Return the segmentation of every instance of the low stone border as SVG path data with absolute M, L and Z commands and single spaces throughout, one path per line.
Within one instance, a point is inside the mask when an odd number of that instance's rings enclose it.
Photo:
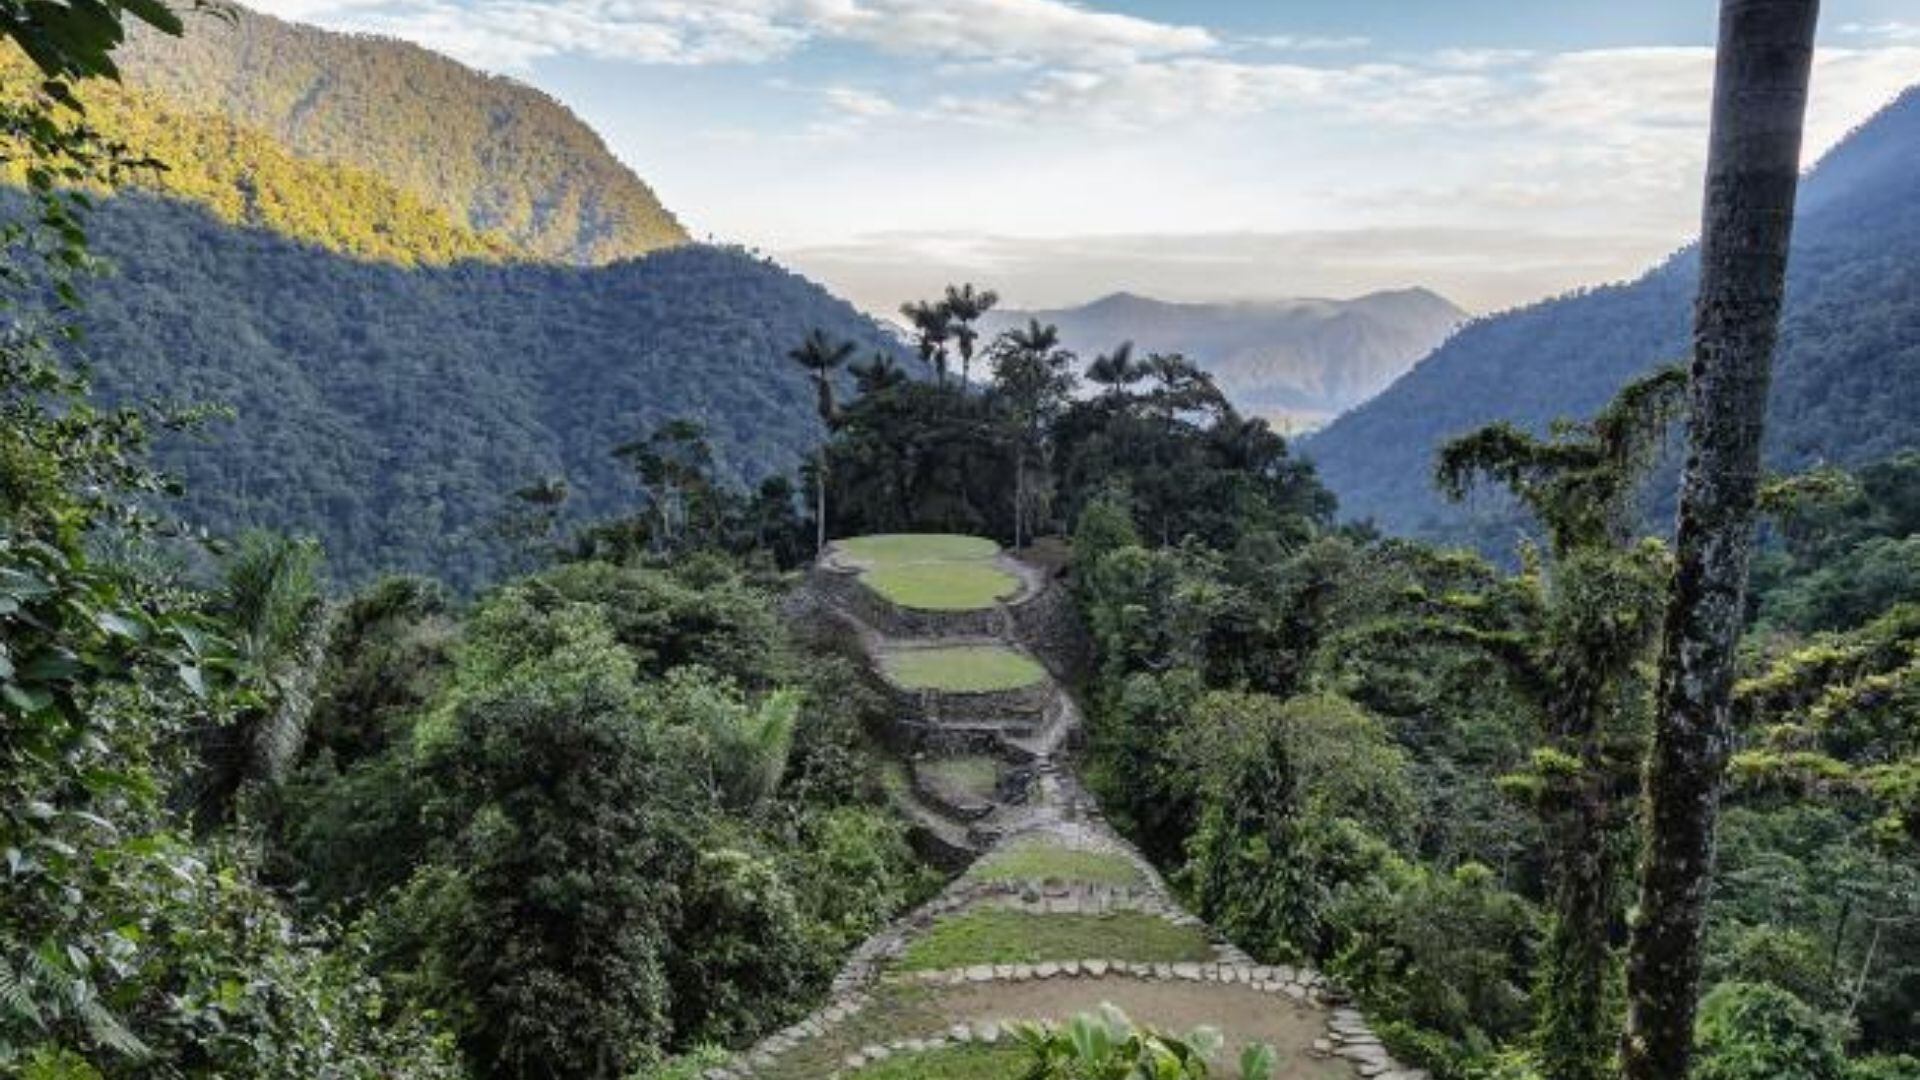
M 1345 998 L 1315 971 L 1290 966 L 1223 963 L 1144 963 L 1104 958 L 1036 964 L 978 965 L 962 969 L 912 973 L 899 981 L 945 987 L 1050 980 L 1098 980 L 1112 978 L 1244 986 L 1261 993 L 1283 997 L 1303 1007 L 1325 1008 Z M 1408 1069 L 1393 1059 L 1356 1010 L 1334 1006 L 1328 1018 L 1328 1037 L 1314 1041 L 1309 1052 L 1324 1057 L 1340 1057 L 1351 1063 L 1360 1076 L 1372 1080 L 1431 1080 L 1426 1071 Z M 732 1064 L 706 1071 L 705 1080 L 743 1080 L 775 1065 L 779 1057 L 807 1041 L 823 1036 L 872 1000 L 862 994 L 768 1038 Z M 970 1042 L 996 1042 L 1011 1020 L 977 1025 L 957 1024 L 940 1035 L 869 1045 L 848 1056 L 833 1078 L 899 1054 L 924 1053 Z

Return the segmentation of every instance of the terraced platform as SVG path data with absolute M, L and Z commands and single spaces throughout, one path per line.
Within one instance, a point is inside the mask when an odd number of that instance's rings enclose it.
M 1018 1075 L 1023 1065 L 1005 1033 L 1016 1021 L 1061 1021 L 1112 1003 L 1139 1023 L 1180 1032 L 1211 1024 L 1228 1040 L 1217 1075 L 1230 1078 L 1240 1045 L 1259 1041 L 1275 1047 L 1281 1077 L 1321 1080 L 1359 1076 L 1406 1080 L 1425 1076 L 1396 1063 L 1337 989 L 1309 970 L 1256 964 L 1179 905 L 1151 865 L 1109 827 L 1062 757 L 1081 715 L 1056 675 L 1061 666 L 1032 611 L 1051 589 L 1043 572 L 1021 567 L 987 542 L 965 537 L 879 537 L 838 543 L 817 570 L 811 603 L 843 627 L 900 701 L 903 754 L 886 785 L 927 846 L 961 871 L 939 896 L 860 946 L 836 980 L 829 1006 L 706 1074 L 710 1080 L 774 1077 L 790 1080 L 980 1080 Z M 864 580 L 873 567 L 886 563 L 1002 567 L 1020 586 L 968 609 L 901 608 Z

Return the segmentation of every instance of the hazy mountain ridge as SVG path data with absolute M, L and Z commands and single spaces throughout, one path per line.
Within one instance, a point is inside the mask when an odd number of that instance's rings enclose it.
M 1433 454 L 1445 440 L 1501 418 L 1539 430 L 1556 417 L 1590 415 L 1627 381 L 1661 363 L 1683 361 L 1688 352 L 1699 256 L 1691 246 L 1634 282 L 1591 289 L 1471 323 L 1382 394 L 1313 436 L 1303 446 L 1341 502 L 1343 516 L 1372 519 L 1391 531 L 1457 540 L 1481 540 L 1503 526 L 1499 502 L 1463 509 L 1443 504 L 1431 484 Z M 1770 467 L 1792 471 L 1821 461 L 1859 465 L 1920 444 L 1920 89 L 1910 90 L 1833 150 L 1804 183 L 1766 440 Z
M 195 16 L 180 40 L 149 32 L 134 35 L 120 60 L 127 85 L 189 111 L 217 110 L 236 124 L 273 138 L 291 153 L 316 161 L 346 165 L 379 175 L 397 188 L 442 209 L 463 226 L 499 239 L 526 256 L 582 264 L 600 264 L 684 243 L 688 234 L 643 181 L 613 155 L 598 134 L 552 97 L 519 82 L 474 71 L 440 54 L 398 40 L 335 33 L 240 9 L 232 19 Z
M 1129 340 L 1139 352 L 1181 352 L 1206 367 L 1241 409 L 1295 425 L 1323 421 L 1377 393 L 1445 338 L 1466 314 L 1436 293 L 1418 288 L 1371 294 L 1350 300 L 1312 299 L 1181 304 L 1121 292 L 1079 307 L 1031 312 L 1015 310 L 995 312 L 988 325 L 995 331 L 1035 318 L 1059 326 L 1066 345 L 1087 359 Z

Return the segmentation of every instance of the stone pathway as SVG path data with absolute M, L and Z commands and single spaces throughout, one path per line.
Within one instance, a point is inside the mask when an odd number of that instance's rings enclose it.
M 1044 725 L 1024 732 L 982 719 L 978 704 L 901 700 L 909 715 L 902 725 L 918 755 L 991 754 L 1025 785 L 999 784 L 989 805 L 957 806 L 923 784 L 898 785 L 892 796 L 935 852 L 970 867 L 935 898 L 861 944 L 834 982 L 828 1006 L 705 1074 L 711 1080 L 778 1077 L 784 1080 L 837 1080 L 881 1060 L 1002 1039 L 1013 1021 L 1061 1021 L 1111 1002 L 1141 1023 L 1180 1032 L 1205 1023 L 1220 1028 L 1231 1046 L 1259 1040 L 1276 1047 L 1282 1077 L 1325 1080 L 1351 1076 L 1411 1080 L 1427 1075 L 1396 1063 L 1337 987 L 1307 968 L 1259 965 L 1178 904 L 1153 866 L 1111 828 L 1061 758 L 1081 719 L 1069 693 L 1051 679 Z M 902 959 L 921 937 L 980 912 L 1078 923 L 1116 921 L 1112 941 L 1093 957 L 1045 957 L 1031 963 L 976 963 L 935 971 L 901 970 Z M 887 650 L 936 639 L 980 638 L 981 612 L 960 613 L 948 624 L 923 611 L 878 619 L 928 632 L 924 637 L 889 636 L 872 626 L 874 596 L 855 596 L 831 553 L 816 572 L 813 611 L 840 621 L 871 662 Z M 1121 921 L 1145 916 L 1210 942 L 1211 959 L 1176 963 L 1143 960 Z M 1022 619 L 1007 611 L 997 643 L 1048 659 L 1046 643 L 1022 639 Z M 1003 556 L 1028 587 L 1016 604 L 1034 603 L 1053 587 L 1040 572 Z

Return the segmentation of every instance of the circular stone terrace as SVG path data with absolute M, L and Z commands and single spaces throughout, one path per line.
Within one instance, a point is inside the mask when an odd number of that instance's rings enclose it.
M 1036 591 L 1036 583 L 1022 566 L 1005 555 L 993 541 L 975 537 L 946 534 L 893 534 L 855 538 L 835 542 L 827 556 L 828 565 L 857 571 L 861 583 L 892 604 L 914 612 L 971 612 L 991 609 L 1002 603 L 1017 603 Z

